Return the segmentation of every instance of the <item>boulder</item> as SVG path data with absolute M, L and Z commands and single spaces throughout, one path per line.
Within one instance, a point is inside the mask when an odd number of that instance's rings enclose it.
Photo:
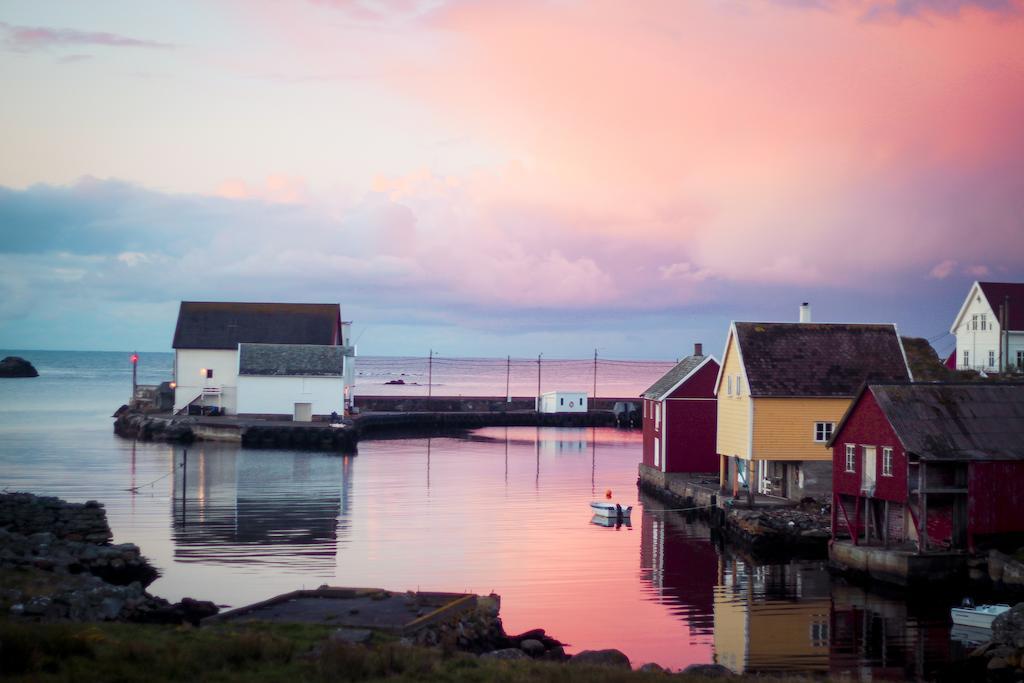
M 702 676 L 707 678 L 732 677 L 736 674 L 725 666 L 718 664 L 692 664 L 684 669 L 682 673 L 697 676 Z
M 602 650 L 585 650 L 575 655 L 569 660 L 570 664 L 592 666 L 602 666 L 631 669 L 631 664 L 629 659 L 625 654 L 618 650 L 614 649 L 604 649 Z
M 38 377 L 39 373 L 30 362 L 22 358 L 14 356 L 7 356 L 0 363 L 0 377 L 5 378 L 25 378 Z
M 337 629 L 329 635 L 331 641 L 359 644 L 370 642 L 373 636 L 373 632 L 368 629 L 359 629 L 342 627 Z
M 522 640 L 520 644 L 520 649 L 528 655 L 535 658 L 544 654 L 546 650 L 544 643 L 539 640 L 533 638 Z
M 640 666 L 638 670 L 639 672 L 648 673 L 667 673 L 665 669 L 656 663 L 650 662 L 651 663 L 646 663 Z

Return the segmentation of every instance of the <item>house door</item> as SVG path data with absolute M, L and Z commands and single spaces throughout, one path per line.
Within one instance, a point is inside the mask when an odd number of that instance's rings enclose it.
M 312 422 L 312 404 L 307 402 L 298 402 L 294 404 L 293 421 L 300 422 Z
M 863 446 L 862 488 L 862 492 L 867 492 L 870 496 L 874 493 L 876 481 L 876 467 L 877 459 L 875 446 Z
M 661 453 L 660 438 L 656 436 L 654 439 L 654 461 L 655 467 L 660 467 L 661 463 Z

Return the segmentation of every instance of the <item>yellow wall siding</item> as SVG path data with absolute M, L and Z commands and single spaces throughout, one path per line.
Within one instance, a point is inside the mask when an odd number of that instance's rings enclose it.
M 786 460 L 790 461 L 809 460 L 831 460 L 832 454 L 826 445 L 814 442 L 814 425 L 820 421 L 838 423 L 844 414 L 852 399 L 848 398 L 754 398 L 755 419 L 753 441 L 754 458 L 758 460 Z
M 750 398 L 744 377 L 741 396 L 737 397 L 735 390 L 735 375 L 744 373 L 736 348 L 736 340 L 732 336 L 723 361 L 722 379 L 717 398 L 717 451 L 720 455 L 737 456 L 749 459 L 750 433 Z M 728 395 L 728 376 L 733 378 L 733 395 Z

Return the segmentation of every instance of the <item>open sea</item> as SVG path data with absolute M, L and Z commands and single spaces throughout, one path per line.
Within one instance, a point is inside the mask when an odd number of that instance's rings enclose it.
M 539 627 L 570 644 L 569 651 L 615 647 L 625 652 L 636 666 L 651 661 L 673 668 L 716 661 L 737 672 L 789 672 L 900 680 L 930 678 L 971 647 L 951 636 L 946 597 L 910 603 L 834 580 L 821 562 L 759 563 L 722 547 L 704 523 L 679 516 L 636 493 L 640 433 L 613 429 L 489 428 L 456 437 L 363 441 L 356 456 L 197 444 L 183 447 L 123 440 L 113 435 L 111 414 L 131 392 L 128 353 L 0 351 L 25 357 L 42 373 L 38 379 L 0 379 L 0 490 L 25 490 L 75 501 L 103 501 L 117 542 L 135 542 L 163 573 L 149 591 L 175 601 L 186 595 L 234 607 L 298 588 L 325 584 L 501 594 L 505 629 L 511 633 Z M 433 359 L 359 358 L 356 390 L 361 394 L 426 393 L 426 376 L 432 378 L 434 395 L 504 395 L 507 376 L 513 395 L 535 395 L 537 360 Z M 637 396 L 672 363 L 598 361 L 599 396 Z M 593 361 L 541 361 L 542 389 L 593 389 Z M 635 505 L 631 526 L 606 528 L 591 522 L 588 505 L 610 488 L 618 501 Z M 139 383 L 155 383 L 170 378 L 172 354 L 140 354 Z M 402 377 L 404 385 L 383 384 Z

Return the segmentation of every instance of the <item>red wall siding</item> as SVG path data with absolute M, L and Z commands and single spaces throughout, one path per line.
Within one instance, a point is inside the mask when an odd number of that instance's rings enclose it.
M 969 493 L 968 510 L 970 531 L 975 534 L 987 534 L 1024 532 L 1024 462 L 978 462 L 970 464 L 968 489 Z
M 653 416 L 653 407 L 655 402 L 648 399 L 643 399 L 641 409 L 643 417 L 643 440 L 642 463 L 651 467 L 655 467 L 654 458 L 654 452 L 655 424 Z
M 665 471 L 670 472 L 718 472 L 719 460 L 716 450 L 717 404 L 714 398 L 714 386 L 720 365 L 713 360 L 708 362 L 671 394 L 664 404 L 667 414 L 667 420 L 663 425 L 666 442 L 666 456 Z M 706 400 L 677 400 L 697 398 Z
M 876 446 L 876 487 L 874 497 L 878 499 L 903 502 L 908 498 L 906 455 L 892 429 L 870 391 L 865 391 L 857 402 L 852 413 L 838 436 L 833 449 L 833 488 L 835 492 L 855 496 L 860 494 L 863 463 L 862 445 Z M 893 451 L 893 477 L 882 476 L 882 447 L 891 447 Z M 847 442 L 857 445 L 856 471 L 852 473 L 845 472 Z

